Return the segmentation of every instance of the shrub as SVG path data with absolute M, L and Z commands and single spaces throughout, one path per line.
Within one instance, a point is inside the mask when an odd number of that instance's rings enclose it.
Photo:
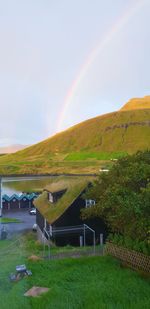
M 122 246 L 128 249 L 143 253 L 143 254 L 148 255 L 150 255 L 150 245 L 146 240 L 144 241 L 140 241 L 126 237 L 122 235 L 116 234 L 110 234 L 108 238 L 108 240 L 117 245 Z
M 145 248 L 145 241 L 148 245 L 149 240 L 150 222 L 150 207 L 149 203 L 150 199 L 150 151 L 145 151 L 120 159 L 108 174 L 103 173 L 87 193 L 87 198 L 96 200 L 96 205 L 82 211 L 82 215 L 84 218 L 95 217 L 102 217 L 110 229 L 114 234 L 119 234 L 125 236 L 124 243 L 129 247 L 133 245 L 129 243 L 133 239 L 139 242 L 140 246 L 139 250 L 147 251 L 147 244 Z

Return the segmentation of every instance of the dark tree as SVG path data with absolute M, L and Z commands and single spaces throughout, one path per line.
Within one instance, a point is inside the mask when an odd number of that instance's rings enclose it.
M 100 175 L 98 180 L 94 184 L 87 193 L 87 197 L 92 198 L 96 200 L 96 205 L 86 210 L 81 214 L 85 217 L 102 217 L 110 228 L 113 233 L 118 233 L 124 236 L 141 241 L 149 241 L 150 225 L 150 151 L 145 151 L 120 159 L 112 168 L 109 173 Z

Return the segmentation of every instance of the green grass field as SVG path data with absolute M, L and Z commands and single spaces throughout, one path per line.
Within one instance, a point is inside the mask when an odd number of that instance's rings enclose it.
M 20 223 L 22 222 L 18 219 L 14 218 L 0 218 L 0 223 Z
M 118 159 L 127 155 L 127 153 L 125 152 L 98 152 L 73 152 L 75 153 L 71 153 L 65 157 L 65 160 L 68 161 L 79 161 L 93 159 L 106 161 L 107 160 L 111 160 Z
M 17 158 L 12 164 L 11 158 L 9 162 L 8 157 L 7 158 L 7 162 L 1 164 L 1 161 L 0 164 L 0 174 L 3 175 L 26 175 L 55 174 L 79 174 L 83 173 L 88 174 L 95 173 L 99 173 L 99 169 L 104 166 L 110 166 L 113 164 L 107 160 L 96 160 L 95 158 L 87 160 L 80 160 L 82 161 L 77 160 L 71 161 L 73 160 L 65 160 L 65 158 L 62 162 L 58 156 L 57 161 L 55 157 L 54 160 L 50 160 L 47 155 L 43 157 L 43 161 L 39 163 L 39 158 L 37 157 L 32 158 L 32 159 L 31 163 L 29 157 L 29 162 L 24 163 L 20 158 L 19 162 Z
M 1 264 L 0 275 L 0 308 L 5 309 L 9 308 L 14 309 L 26 309 L 30 308 L 41 309 L 86 309 L 115 308 L 123 309 L 134 308 L 145 309 L 150 307 L 150 293 L 149 279 L 144 277 L 132 270 L 121 267 L 118 261 L 110 257 L 105 256 L 101 257 L 85 257 L 76 259 L 70 258 L 59 260 L 50 260 L 30 261 L 26 258 L 34 253 L 38 254 L 42 248 L 39 244 L 35 243 L 31 237 L 27 239 L 23 237 L 13 242 L 7 241 L 0 241 L 0 260 Z M 32 272 L 32 276 L 21 280 L 15 283 L 9 282 L 8 275 L 16 270 L 14 266 L 25 263 Z M 41 286 L 50 288 L 49 292 L 37 298 L 27 298 L 22 295 L 33 286 Z

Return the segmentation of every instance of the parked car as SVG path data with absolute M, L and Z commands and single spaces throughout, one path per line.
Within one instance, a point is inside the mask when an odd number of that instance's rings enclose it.
M 36 209 L 34 209 L 36 208 L 32 209 L 29 211 L 30 215 L 36 215 Z

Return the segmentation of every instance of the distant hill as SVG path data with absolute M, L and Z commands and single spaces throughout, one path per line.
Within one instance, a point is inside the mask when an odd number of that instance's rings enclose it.
M 150 95 L 142 99 L 133 99 L 123 106 L 122 110 L 93 118 L 78 124 L 43 141 L 35 145 L 31 146 L 12 155 L 4 156 L 0 158 L 0 171 L 6 164 L 10 174 L 13 169 L 17 173 L 28 173 L 54 172 L 83 171 L 89 171 L 88 167 L 88 166 L 92 167 L 90 171 L 95 171 L 94 166 L 94 160 L 97 160 L 101 153 L 116 153 L 120 152 L 133 153 L 139 150 L 145 150 L 150 148 Z M 75 168 L 70 161 L 76 161 L 76 160 L 85 162 L 81 164 L 85 167 L 80 170 L 79 164 L 75 163 Z M 78 158 L 74 154 L 78 154 Z
M 19 155 L 25 155 L 46 154 L 53 153 L 51 154 L 66 153 L 74 151 L 104 151 L 108 152 L 115 151 L 125 151 L 132 153 L 138 150 L 143 150 L 150 147 L 150 96 L 142 99 L 133 99 L 123 106 L 121 110 L 119 111 L 107 114 L 90 119 L 74 126 L 65 131 L 59 133 L 54 136 L 47 139 L 22 151 Z
M 12 145 L 4 147 L 0 147 L 0 154 L 3 154 L 14 153 L 27 147 L 27 145 L 26 145 L 14 144 L 16 145 Z

